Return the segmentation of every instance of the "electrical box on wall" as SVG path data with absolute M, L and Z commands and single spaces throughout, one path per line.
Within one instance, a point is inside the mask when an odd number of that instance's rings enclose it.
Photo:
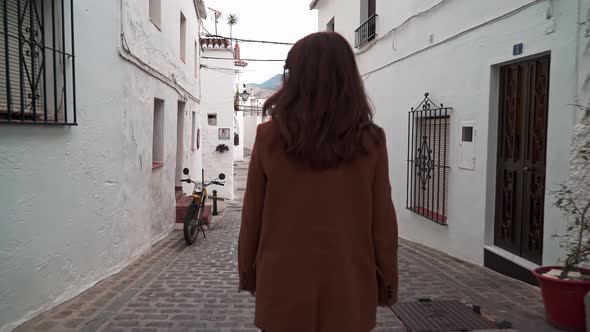
M 475 170 L 475 140 L 476 136 L 475 123 L 474 121 L 462 121 L 461 124 L 461 134 L 460 153 L 460 157 L 459 168 L 464 169 L 471 170 Z

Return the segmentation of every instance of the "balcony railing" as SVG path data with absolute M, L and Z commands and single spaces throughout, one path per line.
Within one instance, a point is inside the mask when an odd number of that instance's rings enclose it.
M 359 28 L 355 30 L 355 47 L 358 48 L 367 42 L 374 39 L 376 36 L 376 23 L 377 15 L 375 14 L 365 21 Z

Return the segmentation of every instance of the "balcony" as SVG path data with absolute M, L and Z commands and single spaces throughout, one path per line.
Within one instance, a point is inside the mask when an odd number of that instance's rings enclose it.
M 363 23 L 362 23 L 360 27 L 355 30 L 355 48 L 359 48 L 369 41 L 374 39 L 376 36 L 376 23 L 377 15 L 375 14 L 370 17 Z

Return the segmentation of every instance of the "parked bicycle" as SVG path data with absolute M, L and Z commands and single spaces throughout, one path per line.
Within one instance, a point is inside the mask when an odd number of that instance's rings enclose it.
M 206 238 L 204 226 L 208 226 L 208 222 L 204 221 L 203 214 L 205 207 L 206 200 L 208 196 L 207 186 L 214 185 L 224 186 L 223 180 L 225 179 L 225 175 L 222 172 L 215 180 L 209 181 L 204 181 L 204 169 L 202 172 L 202 181 L 194 181 L 189 178 L 189 169 L 184 167 L 183 172 L 187 177 L 187 179 L 182 179 L 181 182 L 192 183 L 194 184 L 192 195 L 193 199 L 186 212 L 184 223 L 184 239 L 188 245 L 192 245 L 196 240 L 199 232 L 203 232 L 203 237 Z

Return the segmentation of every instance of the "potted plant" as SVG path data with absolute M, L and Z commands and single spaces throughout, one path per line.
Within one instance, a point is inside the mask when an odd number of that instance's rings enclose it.
M 585 331 L 585 321 L 584 298 L 590 291 L 590 270 L 582 267 L 590 261 L 590 108 L 578 105 L 585 113 L 581 122 L 575 127 L 570 168 L 570 179 L 568 183 L 561 185 L 559 190 L 554 192 L 555 200 L 554 205 L 563 211 L 567 216 L 569 221 L 566 235 L 556 236 L 562 239 L 562 246 L 566 251 L 566 258 L 563 266 L 547 266 L 536 269 L 533 273 L 539 282 L 543 297 L 547 319 L 550 324 L 558 328 L 570 331 Z

